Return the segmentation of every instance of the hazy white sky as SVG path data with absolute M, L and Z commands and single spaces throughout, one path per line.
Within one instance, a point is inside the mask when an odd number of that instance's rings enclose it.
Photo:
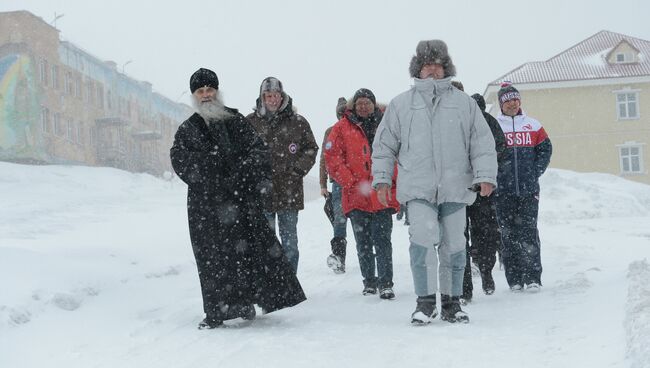
M 245 114 L 251 112 L 261 80 L 269 75 L 279 78 L 301 113 L 309 120 L 320 144 L 325 128 L 335 122 L 334 109 L 338 96 L 351 96 L 357 88 L 366 87 L 374 91 L 379 101 L 386 102 L 411 85 L 407 67 L 419 40 L 437 38 L 446 41 L 461 80 L 469 94 L 484 91 L 488 83 L 525 62 L 545 60 L 603 29 L 650 40 L 650 0 L 583 0 L 511 1 L 503 0 L 481 1 L 458 0 L 441 2 L 433 0 L 413 1 L 363 1 L 321 0 L 283 1 L 117 0 L 1 0 L 0 11 L 27 10 L 49 22 L 58 14 L 65 14 L 56 23 L 63 37 L 102 59 L 115 61 L 119 67 L 131 60 L 124 70 L 134 78 L 151 82 L 155 90 L 174 100 L 189 103 L 188 79 L 199 66 L 213 69 L 219 76 L 221 89 L 227 105 L 238 108 Z

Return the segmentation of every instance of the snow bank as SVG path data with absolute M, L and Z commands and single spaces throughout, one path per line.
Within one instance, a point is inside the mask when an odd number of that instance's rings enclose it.
M 596 173 L 580 173 L 558 169 L 550 169 L 539 179 L 542 190 L 540 204 L 540 221 L 548 223 L 561 223 L 569 220 L 642 216 L 650 216 L 650 186 L 630 181 L 613 175 Z
M 630 359 L 632 368 L 645 368 L 650 367 L 650 331 L 650 282 L 650 266 L 645 258 L 644 260 L 633 262 L 629 267 L 628 277 L 629 283 L 626 310 L 625 326 L 627 343 L 627 357 Z

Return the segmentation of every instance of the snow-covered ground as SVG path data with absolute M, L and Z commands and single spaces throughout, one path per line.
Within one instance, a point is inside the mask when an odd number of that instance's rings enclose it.
M 396 221 L 393 236 L 396 301 L 361 295 L 362 284 L 350 231 L 347 274 L 335 275 L 325 265 L 332 230 L 322 212 L 322 199 L 311 200 L 299 217 L 300 256 L 299 276 L 309 300 L 293 308 L 260 317 L 249 325 L 235 323 L 229 328 L 199 331 L 195 327 L 202 318 L 200 290 L 188 236 L 184 184 L 106 168 L 54 166 L 25 166 L 0 162 L 0 368 L 45 367 L 283 367 L 609 367 L 650 367 L 650 266 L 646 259 L 650 254 L 650 187 L 603 174 L 583 174 L 551 169 L 543 176 L 540 220 L 544 288 L 540 294 L 512 294 L 507 290 L 503 271 L 494 270 L 498 290 L 490 297 L 480 293 L 480 279 L 475 279 L 475 301 L 466 308 L 472 320 L 469 325 L 453 325 L 439 321 L 421 328 L 411 327 L 409 318 L 415 303 L 409 266 L 407 227 Z

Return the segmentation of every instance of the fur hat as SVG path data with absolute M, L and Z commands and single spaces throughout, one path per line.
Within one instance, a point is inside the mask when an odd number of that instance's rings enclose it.
M 338 100 L 336 107 L 336 115 L 338 119 L 341 119 L 345 111 L 346 107 L 347 101 L 345 97 L 340 97 Z
M 190 81 L 190 89 L 192 94 L 198 89 L 207 86 L 211 87 L 218 90 L 219 85 L 219 81 L 216 73 L 208 69 L 200 68 L 191 76 Z
M 411 77 L 415 78 L 419 78 L 420 72 L 424 65 L 433 63 L 442 65 L 444 70 L 444 77 L 456 76 L 456 69 L 448 52 L 447 46 L 443 40 L 423 40 L 418 43 L 416 50 L 416 55 L 413 56 L 410 63 L 409 70 Z
M 512 100 L 522 100 L 519 91 L 509 82 L 505 82 L 501 84 L 501 87 L 498 93 L 498 100 L 501 107 L 505 102 Z
M 483 96 L 478 93 L 476 93 L 471 96 L 477 103 L 481 111 L 485 111 L 486 108 L 486 104 L 484 99 Z
M 352 101 L 352 105 L 356 104 L 356 102 L 359 98 L 364 97 L 370 99 L 373 104 L 376 105 L 376 100 L 375 96 L 372 91 L 366 88 L 362 88 L 358 90 L 357 90 L 354 95 Z
M 273 91 L 283 93 L 283 86 L 281 81 L 274 77 L 266 77 L 262 82 L 260 88 L 260 96 L 261 96 L 263 92 L 269 92 Z

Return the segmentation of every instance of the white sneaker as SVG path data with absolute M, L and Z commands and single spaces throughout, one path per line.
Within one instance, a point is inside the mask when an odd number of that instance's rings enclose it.
M 532 293 L 536 293 L 540 291 L 541 291 L 541 285 L 533 282 L 534 283 L 527 284 L 526 287 L 526 291 Z

